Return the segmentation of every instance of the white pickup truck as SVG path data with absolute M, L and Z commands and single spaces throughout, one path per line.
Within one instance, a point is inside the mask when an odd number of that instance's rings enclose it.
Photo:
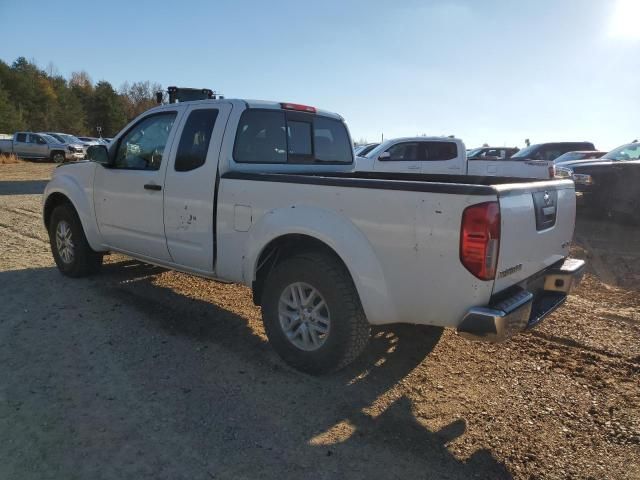
M 467 159 L 465 146 L 461 139 L 447 137 L 411 137 L 392 139 L 385 141 L 364 155 L 356 158 L 355 171 L 389 172 L 404 172 L 430 174 L 442 174 L 513 177 L 532 179 L 551 179 L 555 176 L 554 162 L 545 160 L 535 160 L 524 158 L 479 158 Z
M 370 324 L 410 323 L 451 327 L 469 338 L 499 341 L 534 325 L 563 302 L 570 289 L 580 280 L 585 262 L 567 259 L 574 228 L 575 203 L 574 184 L 570 179 L 522 183 L 515 179 L 498 183 L 469 176 L 428 177 L 403 174 L 354 173 L 350 136 L 341 116 L 298 104 L 224 99 L 162 105 L 139 116 L 114 138 L 110 145 L 89 147 L 90 160 L 58 166 L 44 193 L 43 215 L 55 261 L 62 274 L 77 278 L 98 269 L 105 251 L 118 251 L 142 261 L 204 277 L 242 283 L 252 288 L 255 303 L 261 305 L 266 332 L 277 353 L 289 364 L 305 372 L 317 374 L 341 368 L 356 358 L 367 344 Z

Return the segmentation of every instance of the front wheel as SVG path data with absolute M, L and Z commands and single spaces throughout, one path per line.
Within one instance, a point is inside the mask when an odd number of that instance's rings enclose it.
M 102 262 L 102 254 L 92 250 L 87 241 L 80 220 L 72 206 L 66 204 L 56 207 L 52 213 L 49 225 L 49 232 L 50 244 L 55 263 L 60 271 L 65 275 L 71 277 L 82 277 L 94 272 L 99 268 Z
M 58 152 L 52 152 L 51 155 L 51 160 L 55 163 L 63 163 L 65 160 L 65 154 L 62 152 L 56 151 Z
M 298 254 L 277 265 L 266 280 L 262 298 L 262 310 L 265 329 L 270 342 L 281 358 L 292 367 L 310 374 L 320 374 L 338 370 L 349 364 L 361 354 L 368 343 L 370 328 L 365 316 L 356 290 L 348 271 L 333 255 L 312 252 Z

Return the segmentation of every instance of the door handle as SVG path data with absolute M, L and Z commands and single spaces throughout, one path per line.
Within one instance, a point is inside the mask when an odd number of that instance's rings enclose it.
M 161 185 L 153 184 L 145 184 L 144 187 L 144 189 L 155 191 L 159 191 L 163 188 L 162 187 Z
M 410 170 L 416 170 L 420 169 L 420 166 L 408 166 L 407 168 Z

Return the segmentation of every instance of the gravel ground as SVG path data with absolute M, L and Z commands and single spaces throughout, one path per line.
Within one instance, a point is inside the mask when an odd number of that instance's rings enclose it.
M 267 345 L 258 309 L 253 306 L 247 289 L 170 272 L 115 255 L 109 257 L 101 275 L 75 281 L 62 276 L 55 270 L 40 217 L 41 192 L 53 166 L 45 164 L 0 165 L 0 446 L 0 479 L 81 479 L 357 478 L 585 478 L 640 479 L 640 229 L 580 219 L 576 233 L 575 254 L 589 259 L 589 274 L 575 295 L 537 329 L 500 345 L 469 343 L 449 331 L 400 325 L 377 330 L 364 357 L 341 373 L 316 379 L 287 368 Z

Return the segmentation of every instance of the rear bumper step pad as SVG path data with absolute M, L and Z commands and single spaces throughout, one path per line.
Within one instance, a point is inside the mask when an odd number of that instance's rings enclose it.
M 496 342 L 504 341 L 516 333 L 532 328 L 538 324 L 548 315 L 564 303 L 568 294 L 580 283 L 585 269 L 585 261 L 567 258 L 562 265 L 550 267 L 544 274 L 544 288 L 536 293 L 521 289 L 496 303 L 485 307 L 474 307 L 469 310 L 457 328 L 457 332 L 462 336 L 469 339 Z

